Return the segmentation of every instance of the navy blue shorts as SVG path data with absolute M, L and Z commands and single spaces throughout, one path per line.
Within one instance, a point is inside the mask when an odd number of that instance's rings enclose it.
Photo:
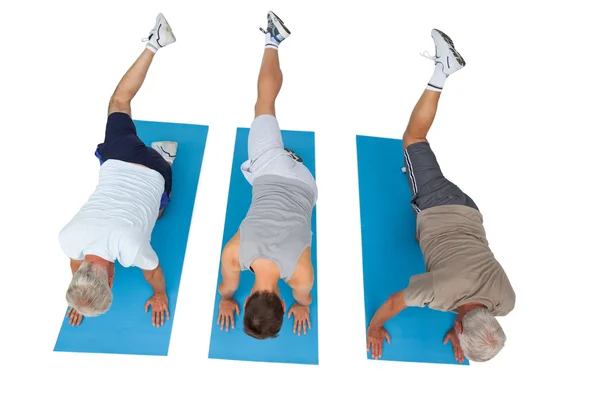
M 474 201 L 456 185 L 444 177 L 436 157 L 431 148 L 429 142 L 417 142 L 407 147 L 404 154 L 406 171 L 413 196 L 411 203 L 416 214 L 428 208 L 445 205 L 463 205 L 479 210 Z
M 163 177 L 165 181 L 165 191 L 161 199 L 160 210 L 163 210 L 170 201 L 170 196 L 172 188 L 172 169 L 170 164 L 155 150 L 145 145 L 137 135 L 137 132 L 133 121 L 127 113 L 116 112 L 109 115 L 108 117 L 104 142 L 98 145 L 95 153 L 96 157 L 100 160 L 100 164 L 110 159 L 143 165 L 160 173 Z

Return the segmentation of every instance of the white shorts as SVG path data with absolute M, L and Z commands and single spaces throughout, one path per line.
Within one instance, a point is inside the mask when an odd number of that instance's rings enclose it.
M 289 153 L 285 151 L 280 129 L 277 121 L 274 116 L 265 114 L 255 118 L 251 126 L 248 141 L 248 160 L 242 164 L 241 170 L 248 182 L 252 185 L 255 179 L 264 175 L 275 175 L 300 180 L 311 187 L 315 195 L 315 203 L 318 196 L 317 186 L 314 178 L 311 172 L 301 163 L 295 160 Z

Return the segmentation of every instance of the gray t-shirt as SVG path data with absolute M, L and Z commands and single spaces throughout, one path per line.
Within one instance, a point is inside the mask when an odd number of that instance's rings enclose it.
M 311 221 L 313 208 L 315 204 L 315 194 L 312 188 L 298 179 L 273 175 L 263 175 L 253 181 L 252 202 L 248 212 L 240 227 L 240 240 L 239 259 L 242 270 L 248 270 L 254 260 L 259 258 L 271 260 L 278 265 L 280 272 L 280 277 L 286 282 L 291 278 L 297 266 L 299 258 L 305 249 L 311 245 L 312 239 Z
M 512 311 L 515 305 L 515 293 L 505 272 L 490 250 L 483 225 L 483 218 L 479 211 L 470 207 L 459 205 L 445 205 L 422 210 L 417 217 L 417 231 L 426 266 L 426 272 L 412 276 L 404 294 L 405 303 L 409 306 L 423 307 L 427 305 L 433 309 L 444 311 L 455 311 L 462 305 L 469 303 L 479 303 L 485 305 L 491 313 L 497 316 L 503 316 Z

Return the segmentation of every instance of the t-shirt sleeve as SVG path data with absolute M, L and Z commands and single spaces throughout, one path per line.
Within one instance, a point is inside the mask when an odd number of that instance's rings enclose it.
M 492 313 L 496 316 L 506 316 L 514 309 L 516 301 L 516 296 L 512 287 L 509 283 L 501 293 L 500 301 Z
M 406 306 L 423 307 L 429 304 L 434 299 L 433 282 L 433 275 L 429 272 L 427 273 L 413 275 L 410 279 L 408 287 L 404 291 L 404 299 Z
M 158 257 L 149 242 L 144 242 L 138 251 L 132 263 L 132 265 L 140 268 L 144 270 L 152 270 L 156 269 L 159 263 Z
M 75 260 L 83 260 L 84 256 L 79 241 L 81 237 L 81 233 L 77 231 L 73 225 L 69 224 L 62 229 L 59 234 L 58 240 L 61 247 L 63 251 L 70 259 Z

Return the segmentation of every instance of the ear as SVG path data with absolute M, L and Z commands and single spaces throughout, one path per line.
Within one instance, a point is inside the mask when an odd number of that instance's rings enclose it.
M 457 334 L 462 334 L 463 332 L 462 320 L 462 316 L 460 313 L 456 318 L 454 324 L 454 328 Z
M 114 275 L 110 275 L 108 278 L 108 280 L 109 288 L 112 289 L 114 281 Z
M 108 267 L 108 283 L 110 288 L 112 289 L 114 281 L 114 273 L 115 273 L 114 269 L 114 265 L 112 262 Z
M 284 313 L 286 312 L 286 307 L 285 303 L 283 299 L 280 299 L 283 309 Z

